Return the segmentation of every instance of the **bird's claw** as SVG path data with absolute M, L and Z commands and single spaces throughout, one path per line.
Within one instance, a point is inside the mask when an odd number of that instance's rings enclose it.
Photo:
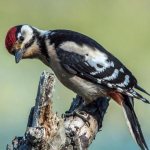
M 80 112 L 75 110 L 72 112 L 66 112 L 64 116 L 67 117 L 69 117 L 74 116 L 72 117 L 76 116 L 80 118 L 84 121 L 87 126 L 90 126 L 89 120 L 83 115 L 85 113 L 81 111 Z

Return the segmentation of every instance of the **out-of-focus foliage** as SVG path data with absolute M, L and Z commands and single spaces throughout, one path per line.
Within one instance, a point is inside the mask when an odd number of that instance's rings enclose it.
M 0 136 L 0 148 L 1 150 L 5 149 L 6 143 L 9 143 L 12 138 L 16 135 L 23 135 L 25 130 L 28 116 L 31 107 L 33 106 L 40 74 L 44 70 L 51 70 L 37 60 L 25 60 L 16 65 L 13 56 L 10 56 L 5 49 L 4 41 L 7 30 L 12 26 L 19 24 L 30 24 L 42 29 L 69 29 L 78 31 L 90 36 L 100 43 L 112 53 L 118 57 L 135 75 L 142 86 L 150 91 L 150 12 L 150 1 L 146 0 L 106 0 L 41 0 L 1 0 L 0 5 L 0 66 Z M 91 144 L 90 150 L 96 150 L 100 149 L 107 150 L 128 150 L 134 150 L 138 148 L 132 139 L 129 133 L 123 117 L 123 113 L 116 103 L 111 101 L 110 106 L 104 120 L 102 131 L 96 136 L 96 140 Z M 75 95 L 65 88 L 58 82 L 56 84 L 56 90 L 54 96 L 54 108 L 60 114 L 69 108 L 71 98 Z M 149 147 L 150 147 L 150 121 L 149 117 L 150 113 L 150 106 L 136 100 L 135 108 Z

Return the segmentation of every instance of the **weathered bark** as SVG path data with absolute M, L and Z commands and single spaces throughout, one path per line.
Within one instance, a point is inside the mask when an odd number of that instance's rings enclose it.
M 67 117 L 63 114 L 61 118 L 56 114 L 58 113 L 54 113 L 52 109 L 52 95 L 54 88 L 54 75 L 47 72 L 41 74 L 40 80 L 36 99 L 35 106 L 31 108 L 26 131 L 24 137 L 17 137 L 13 140 L 11 145 L 7 145 L 7 150 L 86 150 L 92 142 L 100 128 L 102 127 L 102 123 L 104 116 L 109 104 L 109 99 L 103 97 L 86 106 L 81 109 L 80 113 L 82 113 L 83 119 L 77 115 Z M 70 113 L 77 109 L 78 107 L 82 105 L 83 101 L 81 97 L 77 96 L 78 97 L 74 98 L 70 108 L 68 112 Z M 89 121 L 87 123 L 85 119 Z

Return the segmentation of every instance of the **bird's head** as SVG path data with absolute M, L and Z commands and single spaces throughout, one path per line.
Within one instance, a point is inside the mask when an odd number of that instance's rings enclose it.
M 5 43 L 5 45 L 9 53 L 15 56 L 16 63 L 17 63 L 23 58 L 33 58 L 38 57 L 38 55 L 40 52 L 40 44 L 37 42 L 39 42 L 40 30 L 37 29 L 28 25 L 17 25 L 19 26 L 15 26 L 11 28 L 10 28 L 6 36 Z

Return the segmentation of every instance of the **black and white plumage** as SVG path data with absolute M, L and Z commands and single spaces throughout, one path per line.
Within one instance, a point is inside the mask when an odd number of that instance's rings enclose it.
M 102 96 L 108 96 L 113 98 L 117 103 L 121 105 L 125 113 L 126 118 L 131 132 L 136 141 L 142 150 L 148 149 L 141 130 L 135 113 L 133 107 L 133 98 L 139 99 L 147 103 L 150 102 L 141 95 L 135 91 L 134 87 L 135 88 L 149 95 L 145 90 L 138 86 L 136 78 L 132 74 L 119 60 L 106 50 L 102 46 L 92 39 L 82 34 L 72 31 L 67 30 L 63 30 L 43 31 L 33 27 L 26 25 L 21 25 L 12 28 L 8 31 L 5 42 L 6 47 L 11 54 L 15 55 L 17 64 L 22 58 L 37 58 L 47 65 L 50 66 L 60 81 L 67 87 L 76 93 L 84 98 L 86 103 L 91 102 Z
M 51 42 L 52 45 L 54 43 L 57 55 L 60 61 L 60 63 L 63 67 L 65 69 L 70 73 L 72 74 L 72 73 L 97 84 L 100 84 L 108 87 L 109 88 L 116 89 L 117 91 L 142 100 L 145 102 L 149 103 L 148 101 L 136 92 L 133 88 L 137 88 L 137 81 L 130 71 L 116 58 L 95 41 L 86 36 L 76 32 L 65 30 L 55 30 L 51 38 L 50 36 Z

